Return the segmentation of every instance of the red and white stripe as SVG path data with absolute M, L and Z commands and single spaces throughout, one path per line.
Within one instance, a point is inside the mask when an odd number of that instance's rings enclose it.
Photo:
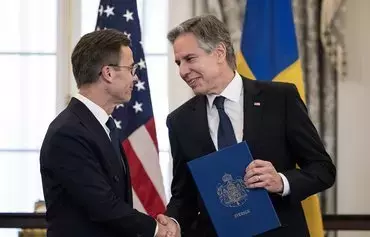
M 136 130 L 122 143 L 129 163 L 133 193 L 134 208 L 144 213 L 146 213 L 154 217 L 159 214 L 165 212 L 165 193 L 163 184 L 163 180 L 159 163 L 158 147 L 156 137 L 154 119 L 150 119 L 145 125 L 141 126 Z

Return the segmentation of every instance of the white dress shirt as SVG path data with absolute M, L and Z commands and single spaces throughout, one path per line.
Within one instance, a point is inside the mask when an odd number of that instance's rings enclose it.
M 231 121 L 234 131 L 236 139 L 238 143 L 242 141 L 243 137 L 244 112 L 244 95 L 243 84 L 241 76 L 235 71 L 235 76 L 220 95 L 226 98 L 224 104 L 225 112 L 229 117 Z M 208 124 L 211 137 L 215 147 L 218 151 L 218 143 L 217 136 L 218 132 L 219 118 L 218 111 L 215 105 L 213 105 L 214 100 L 218 95 L 213 94 L 211 95 L 207 95 L 208 102 L 207 107 L 207 112 Z M 287 179 L 282 173 L 278 173 L 281 177 L 283 181 L 283 191 L 282 196 L 290 195 L 290 187 L 289 183 Z

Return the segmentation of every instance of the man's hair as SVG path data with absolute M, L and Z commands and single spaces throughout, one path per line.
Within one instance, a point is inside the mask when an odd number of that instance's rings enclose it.
M 231 40 L 230 34 L 225 24 L 212 15 L 206 15 L 202 16 L 197 16 L 183 22 L 170 31 L 167 36 L 167 39 L 173 44 L 176 39 L 182 34 L 191 33 L 195 35 L 199 44 L 199 47 L 209 53 L 217 47 L 221 43 L 225 44 L 226 50 L 226 58 L 229 66 L 234 70 L 236 69 L 236 61 L 234 51 Z
M 73 72 L 78 88 L 80 88 L 82 85 L 94 83 L 98 80 L 101 68 L 105 65 L 113 64 L 115 65 L 119 63 L 120 59 L 121 46 L 130 46 L 130 41 L 126 35 L 119 31 L 112 29 L 104 30 L 96 31 L 86 34 L 79 40 L 72 53 L 71 59 Z

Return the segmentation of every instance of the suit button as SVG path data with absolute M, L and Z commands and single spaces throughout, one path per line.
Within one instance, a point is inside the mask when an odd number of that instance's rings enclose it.
M 118 175 L 115 175 L 113 178 L 115 182 L 119 182 L 119 178 Z

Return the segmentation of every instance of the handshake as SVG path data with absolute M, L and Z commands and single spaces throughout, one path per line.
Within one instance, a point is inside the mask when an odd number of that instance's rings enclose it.
M 158 228 L 157 235 L 156 233 L 155 237 L 181 237 L 181 233 L 179 224 L 172 219 L 162 214 L 159 214 L 157 217 L 157 222 Z

